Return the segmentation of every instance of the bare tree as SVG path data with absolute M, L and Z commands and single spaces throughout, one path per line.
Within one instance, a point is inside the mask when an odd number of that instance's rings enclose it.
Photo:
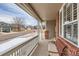
M 24 20 L 22 18 L 16 17 L 14 18 L 13 18 L 15 26 L 17 26 L 18 31 L 21 31 L 21 27 L 24 28 L 25 27 L 24 22 Z

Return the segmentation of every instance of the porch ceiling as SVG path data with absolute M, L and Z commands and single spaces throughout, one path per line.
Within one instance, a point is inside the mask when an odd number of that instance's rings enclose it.
M 40 17 L 42 20 L 55 20 L 56 18 L 56 16 L 62 4 L 63 3 L 30 3 L 30 4 L 35 11 Z

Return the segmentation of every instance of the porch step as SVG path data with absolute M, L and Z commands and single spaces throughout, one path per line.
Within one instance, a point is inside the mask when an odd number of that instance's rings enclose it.
M 59 54 L 54 42 L 53 41 L 49 41 L 48 47 L 49 55 L 50 56 L 59 56 Z

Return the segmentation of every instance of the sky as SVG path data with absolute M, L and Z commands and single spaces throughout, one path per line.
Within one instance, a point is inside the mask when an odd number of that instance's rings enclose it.
M 31 16 L 26 12 L 20 8 L 15 4 L 9 3 L 0 3 L 0 21 L 2 21 L 8 23 L 12 23 L 13 21 L 13 17 L 18 17 L 22 18 L 25 22 L 26 25 L 37 25 L 37 20 Z

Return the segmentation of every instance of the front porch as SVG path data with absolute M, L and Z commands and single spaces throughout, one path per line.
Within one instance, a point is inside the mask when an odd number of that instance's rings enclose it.
M 22 24 L 23 23 L 18 24 L 15 23 L 17 23 L 19 22 L 14 23 L 16 24 L 18 26 L 12 26 L 14 27 L 12 28 L 15 29 L 15 28 L 16 27 L 16 29 L 18 29 L 19 30 L 15 33 L 4 35 L 0 35 L 0 55 L 3 56 L 79 56 L 79 29 L 78 31 L 79 27 L 79 19 L 78 21 L 79 14 L 78 16 L 79 10 L 79 4 L 77 3 L 66 3 L 68 4 L 64 3 L 65 4 L 59 3 L 45 3 L 47 4 L 41 3 L 36 4 L 34 3 L 16 3 L 15 6 L 16 4 L 19 8 L 23 9 L 23 11 L 27 12 L 28 17 L 26 17 L 26 20 L 30 16 L 33 21 L 36 20 L 37 20 L 37 24 L 34 28 L 33 24 L 35 24 L 35 22 L 30 26 L 28 25 L 27 27 Z M 21 18 L 16 17 L 12 18 L 15 20 L 20 19 L 21 21 Z M 2 26 L 0 30 L 2 34 Z M 26 30 L 30 30 L 31 31 L 26 31 Z M 22 13 L 21 17 L 23 15 Z M 8 31 L 11 33 L 10 31 L 12 30 Z M 14 30 L 14 32 L 15 31 L 17 30 Z M 10 25 L 12 25 L 11 23 Z

